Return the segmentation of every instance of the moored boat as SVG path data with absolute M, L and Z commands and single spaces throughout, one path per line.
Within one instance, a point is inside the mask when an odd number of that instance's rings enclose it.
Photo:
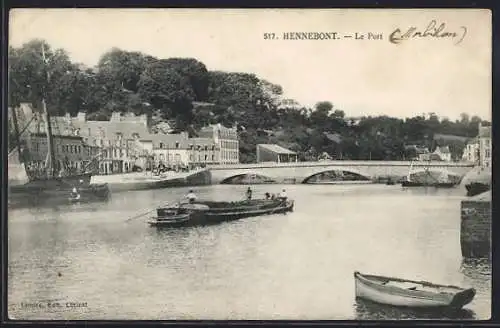
M 470 183 L 465 185 L 465 187 L 467 191 L 467 196 L 471 197 L 482 193 L 487 191 L 491 189 L 491 187 L 489 184 L 478 182 L 472 182 Z
M 155 226 L 166 226 L 171 227 L 215 224 L 223 222 L 256 216 L 283 213 L 293 211 L 294 204 L 293 200 L 279 199 L 273 200 L 249 200 L 237 202 L 198 202 L 187 204 L 182 204 L 172 207 L 163 207 L 157 209 L 157 216 L 148 221 L 149 224 Z
M 460 287 L 448 285 L 440 285 L 422 281 L 416 281 L 398 278 L 380 276 L 374 275 L 362 274 L 356 271 L 354 274 L 355 283 L 356 297 L 369 300 L 374 302 L 393 306 L 419 308 L 443 308 L 460 309 L 467 304 L 471 302 L 474 297 L 476 292 L 474 288 L 465 289 Z
M 452 188 L 456 186 L 457 184 L 453 182 L 436 182 L 432 183 L 426 182 L 408 181 L 404 181 L 401 183 L 402 187 L 426 187 L 447 188 Z

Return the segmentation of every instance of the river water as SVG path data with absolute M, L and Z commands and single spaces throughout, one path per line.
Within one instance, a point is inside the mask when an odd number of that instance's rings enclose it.
M 372 185 L 295 185 L 283 186 L 296 202 L 293 213 L 250 218 L 213 226 L 163 230 L 148 227 L 144 218 L 126 220 L 163 202 L 177 200 L 188 191 L 183 188 L 117 193 L 106 203 L 80 204 L 43 208 L 10 210 L 8 221 L 9 258 L 8 277 L 8 306 L 10 319 L 143 319 L 147 320 L 194 319 L 282 319 L 301 320 L 445 318 L 489 319 L 491 304 L 491 265 L 487 262 L 477 261 L 463 263 L 460 251 L 460 202 L 465 191 L 461 189 L 404 189 L 400 186 Z M 356 271 L 477 288 L 477 294 L 466 310 L 454 315 L 421 313 L 395 309 L 355 299 L 353 273 Z M 195 192 L 203 199 L 222 200 L 237 200 L 243 198 L 246 186 L 217 185 L 196 188 Z M 254 198 L 266 192 L 280 192 L 282 185 L 261 185 L 254 187 Z

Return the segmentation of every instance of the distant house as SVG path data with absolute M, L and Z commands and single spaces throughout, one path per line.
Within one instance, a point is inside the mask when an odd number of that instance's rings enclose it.
M 408 145 L 404 146 L 405 151 L 415 154 L 415 158 L 412 159 L 423 161 L 428 160 L 429 160 L 429 153 L 430 153 L 427 147 L 422 146 L 418 145 Z
M 439 154 L 433 153 L 427 153 L 423 154 L 420 154 L 418 158 L 419 161 L 441 161 L 443 160 Z
M 279 163 L 284 162 L 297 162 L 298 158 L 297 153 L 285 148 L 275 144 L 258 144 L 256 148 L 257 161 L 258 163 L 265 162 L 275 162 Z
M 451 160 L 451 154 L 450 150 L 448 146 L 438 146 L 433 153 L 439 156 L 442 161 L 445 161 L 450 162 Z
M 469 140 L 465 147 L 462 158 L 462 160 L 467 162 L 474 163 L 478 163 L 479 161 L 480 149 L 480 143 L 478 138 L 474 138 L 470 140 Z
M 492 146 L 491 133 L 491 126 L 484 126 L 479 122 L 479 133 L 478 137 L 479 141 L 479 162 L 482 167 L 491 167 L 491 150 Z

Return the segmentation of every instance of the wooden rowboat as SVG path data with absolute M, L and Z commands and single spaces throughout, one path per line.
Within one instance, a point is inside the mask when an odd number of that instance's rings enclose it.
M 429 282 L 408 280 L 404 279 L 372 275 L 362 274 L 356 271 L 354 274 L 355 282 L 356 297 L 369 300 L 378 303 L 395 306 L 417 308 L 443 308 L 460 309 L 467 304 L 471 302 L 474 297 L 476 292 L 474 288 L 466 289 L 455 286 L 449 286 L 434 284 Z

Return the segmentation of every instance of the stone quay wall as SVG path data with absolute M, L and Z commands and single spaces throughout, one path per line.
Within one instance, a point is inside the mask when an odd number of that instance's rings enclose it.
M 466 258 L 491 258 L 491 199 L 471 199 L 461 201 L 461 228 L 460 237 L 462 256 Z

